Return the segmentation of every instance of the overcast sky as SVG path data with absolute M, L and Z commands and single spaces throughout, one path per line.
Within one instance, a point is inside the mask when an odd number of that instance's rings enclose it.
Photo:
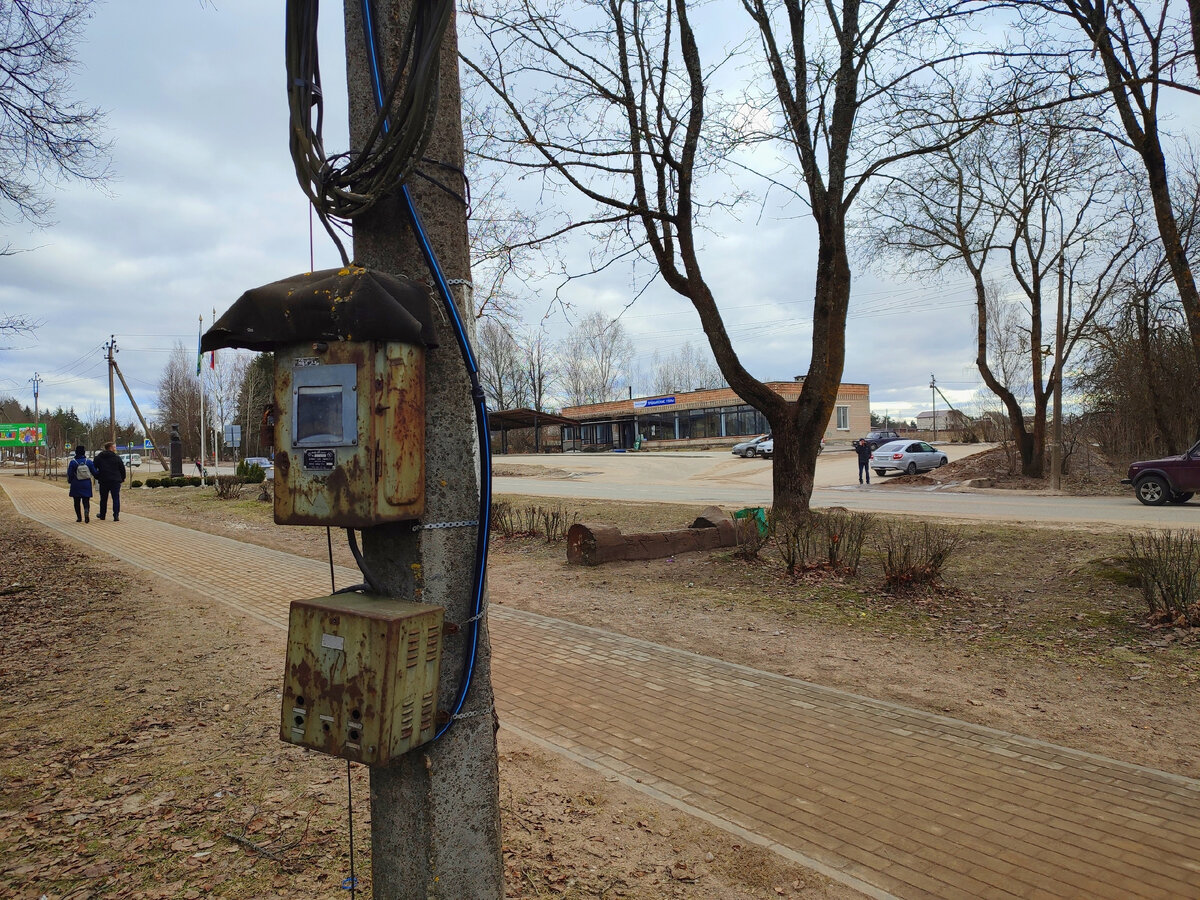
M 309 216 L 288 152 L 283 53 L 283 4 L 249 0 L 111 0 L 99 4 L 79 47 L 74 96 L 107 110 L 114 178 L 104 189 L 68 184 L 55 191 L 55 225 L 41 231 L 5 226 L 4 239 L 24 252 L 0 259 L 0 314 L 30 316 L 44 323 L 34 335 L 0 338 L 0 392 L 32 405 L 33 374 L 41 376 L 40 406 L 107 412 L 107 380 L 102 345 L 115 334 L 119 363 L 144 413 L 154 415 L 157 378 L 177 342 L 195 353 L 199 317 L 206 327 L 246 289 L 309 269 Z M 972 296 L 966 279 L 926 284 L 891 279 L 857 270 L 850 311 L 844 381 L 868 383 L 874 411 L 909 418 L 930 407 L 930 373 L 956 404 L 970 404 L 980 383 L 973 365 Z M 724 222 L 705 248 L 706 269 L 743 362 L 760 379 L 787 380 L 807 369 L 816 240 L 803 208 L 785 210 L 789 218 Z M 639 352 L 634 366 L 650 377 L 654 350 L 671 354 L 685 343 L 705 345 L 694 310 L 659 283 L 622 316 Z M 326 88 L 328 122 L 342 123 L 345 118 L 340 4 L 323 3 L 322 72 Z M 599 282 L 573 282 L 568 296 L 576 315 L 599 309 L 615 316 L 633 291 L 631 276 L 618 274 Z M 337 265 L 337 253 L 316 227 L 315 268 Z M 118 385 L 117 420 L 130 422 L 134 416 Z M 547 306 L 545 297 L 530 297 L 529 318 L 535 322 Z M 344 149 L 344 137 L 329 129 L 330 150 Z M 560 334 L 568 325 L 559 318 L 550 327 Z M 635 394 L 648 393 L 649 385 L 633 384 Z

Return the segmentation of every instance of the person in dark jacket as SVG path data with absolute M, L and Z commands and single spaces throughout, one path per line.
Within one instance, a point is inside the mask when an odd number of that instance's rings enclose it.
M 113 522 L 119 521 L 120 503 L 120 487 L 126 476 L 126 470 L 123 460 L 115 451 L 115 445 L 111 442 L 106 442 L 103 450 L 96 454 L 94 459 L 100 498 L 98 519 L 103 521 L 106 517 L 109 495 L 112 499 Z
M 864 475 L 866 484 L 870 484 L 870 459 L 872 451 L 870 446 L 865 439 L 860 438 L 854 446 L 858 461 L 858 480 L 860 484 L 864 484 Z
M 67 474 L 69 494 L 72 498 L 78 522 L 90 522 L 90 500 L 93 494 L 92 479 L 96 477 L 97 472 L 92 461 L 86 458 L 86 448 L 82 445 L 76 445 L 74 458 L 68 463 Z

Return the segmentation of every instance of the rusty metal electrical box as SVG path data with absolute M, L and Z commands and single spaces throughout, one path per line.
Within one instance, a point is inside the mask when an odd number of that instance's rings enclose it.
M 203 350 L 238 347 L 275 353 L 274 401 L 263 417 L 273 423 L 275 520 L 279 524 L 363 528 L 421 517 L 424 511 L 425 351 L 436 345 L 427 287 L 408 279 L 356 266 L 300 274 L 247 291 L 202 337 Z
M 434 737 L 436 730 L 436 704 L 442 645 L 443 608 L 380 596 L 348 593 L 312 600 L 298 600 L 291 603 L 282 707 L 281 740 L 368 765 L 384 765 Z
M 359 528 L 420 517 L 424 508 L 424 348 L 395 342 L 346 342 L 280 347 L 275 354 L 275 411 L 274 510 L 276 523 L 292 525 L 330 525 Z

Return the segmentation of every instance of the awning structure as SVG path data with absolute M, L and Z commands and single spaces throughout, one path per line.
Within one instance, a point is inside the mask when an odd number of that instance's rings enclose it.
M 501 453 L 507 453 L 507 434 L 509 430 L 534 427 L 535 451 L 541 453 L 540 438 L 540 427 L 547 425 L 580 426 L 579 420 L 526 408 L 517 408 L 508 410 L 488 412 L 489 431 L 501 431 Z

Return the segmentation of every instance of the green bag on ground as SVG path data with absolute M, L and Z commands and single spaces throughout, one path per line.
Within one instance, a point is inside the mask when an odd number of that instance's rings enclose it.
M 754 507 L 752 508 L 744 508 L 733 513 L 733 519 L 752 518 L 756 523 L 760 536 L 766 536 L 769 530 L 765 508 L 761 507 Z

